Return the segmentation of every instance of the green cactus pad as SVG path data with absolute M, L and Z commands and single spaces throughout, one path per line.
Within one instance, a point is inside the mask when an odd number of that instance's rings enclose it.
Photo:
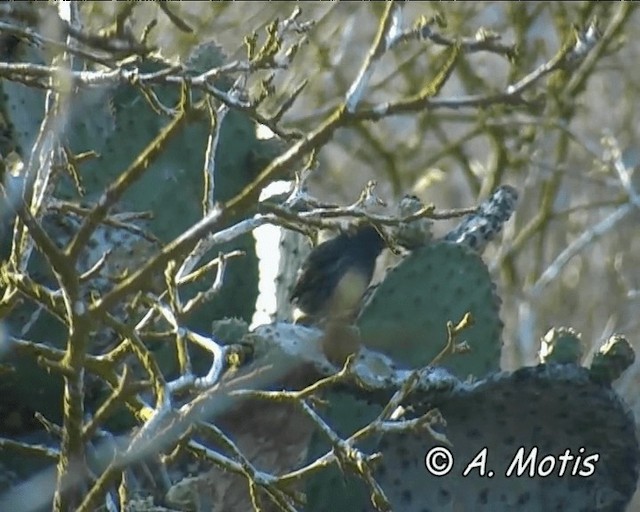
M 465 379 L 469 374 L 480 377 L 499 369 L 502 325 L 499 316 L 500 299 L 496 294 L 487 268 L 479 255 L 470 248 L 448 242 L 439 242 L 416 249 L 388 272 L 381 283 L 368 295 L 357 323 L 363 344 L 368 348 L 385 353 L 401 367 L 416 368 L 429 364 L 447 344 L 447 321 L 457 324 L 468 311 L 473 315 L 474 324 L 460 333 L 457 342 L 466 341 L 471 350 L 468 354 L 457 353 L 445 359 L 441 364 L 460 377 Z M 307 488 L 309 496 L 309 511 L 320 511 L 336 493 L 340 493 L 340 506 L 335 510 L 355 510 L 368 493 L 356 477 L 343 475 L 334 467 L 311 479 Z M 329 423 L 341 435 L 350 435 L 373 419 L 382 410 L 378 404 L 371 404 L 341 392 L 332 392 L 325 398 L 331 406 L 327 413 Z M 310 453 L 316 456 L 330 448 L 322 441 L 315 439 Z
M 584 352 L 584 348 L 580 333 L 571 328 L 565 327 L 551 328 L 541 340 L 540 360 L 543 364 L 551 362 L 561 364 L 571 363 L 580 364 Z
M 96 200 L 107 185 L 119 176 L 166 125 L 170 118 L 157 114 L 143 98 L 140 91 L 128 84 L 113 89 L 108 87 L 77 90 L 74 96 L 62 139 L 72 152 L 96 151 L 99 157 L 82 162 L 79 172 L 88 201 Z M 173 137 L 145 174 L 124 195 L 121 206 L 124 210 L 153 212 L 150 228 L 162 242 L 169 242 L 202 217 L 203 171 L 205 151 L 209 134 L 208 123 L 194 121 Z M 242 113 L 230 110 L 222 125 L 218 152 L 216 156 L 215 201 L 226 201 L 245 187 L 255 176 L 280 150 L 277 141 L 257 140 L 254 122 Z M 251 320 L 257 295 L 258 268 L 253 237 L 249 234 L 229 244 L 217 247 L 215 252 L 238 249 L 244 251 L 245 257 L 230 262 L 225 277 L 225 287 L 208 305 L 206 318 L 193 317 L 194 327 L 206 330 L 212 318 L 233 316 Z M 25 159 L 40 128 L 44 110 L 44 92 L 23 85 L 8 82 L 3 84 L 3 107 L 11 123 L 12 134 Z M 196 46 L 186 64 L 193 74 L 201 73 L 224 62 L 224 55 L 212 42 Z M 176 107 L 179 96 L 177 87 L 156 86 L 154 92 L 160 101 L 170 108 Z M 63 177 L 56 189 L 56 197 L 74 200 L 78 198 L 71 178 Z M 141 73 L 157 70 L 158 64 L 145 62 L 138 67 Z M 41 61 L 37 55 L 29 55 L 31 61 Z M 226 87 L 224 83 L 215 83 L 223 91 Z
M 78 164 L 78 171 L 85 193 L 84 202 L 90 206 L 100 197 L 106 186 L 115 180 L 170 121 L 169 117 L 157 114 L 134 86 L 123 84 L 114 89 L 97 87 L 75 91 L 61 139 L 72 154 L 95 150 L 98 156 Z M 148 225 L 150 231 L 163 243 L 169 242 L 203 217 L 202 204 L 204 184 L 203 168 L 210 123 L 194 120 L 171 138 L 141 178 L 128 189 L 117 207 L 127 211 L 147 211 L 154 214 Z M 254 121 L 241 112 L 231 110 L 223 119 L 216 156 L 214 200 L 224 202 L 243 189 L 281 149 L 277 140 L 258 140 Z M 220 251 L 241 250 L 245 256 L 229 260 L 222 289 L 212 299 L 189 316 L 188 327 L 206 333 L 214 320 L 232 316 L 249 322 L 253 316 L 258 290 L 258 266 L 253 235 L 249 233 L 229 243 L 216 247 L 203 259 L 202 264 Z M 25 162 L 36 138 L 44 113 L 44 93 L 40 90 L 6 81 L 3 82 L 0 108 L 7 116 L 15 143 Z M 33 385 L 35 373 L 43 378 L 29 388 L 18 384 L 13 377 L 5 379 L 5 394 L 18 396 L 32 410 L 43 411 L 51 421 L 60 421 L 60 389 L 49 384 L 53 379 L 31 361 L 17 364 L 18 374 L 28 377 Z M 32 330 L 22 333 L 33 308 L 28 306 L 16 308 L 6 320 L 7 328 L 12 334 L 61 347 L 66 338 L 64 327 L 44 312 Z M 206 44 L 195 49 L 192 58 L 185 64 L 194 75 L 224 62 L 224 56 L 213 44 Z M 174 350 L 166 343 L 153 343 L 162 370 L 173 371 L 176 365 Z M 72 180 L 64 174 L 57 183 L 54 194 L 56 198 L 77 202 L 79 198 Z M 175 109 L 179 96 L 179 87 L 153 86 L 153 91 L 165 106 Z M 180 297 L 185 301 L 211 286 L 215 276 L 211 273 L 200 282 L 184 286 Z M 30 262 L 29 272 L 37 280 L 44 275 L 42 261 L 35 257 Z M 197 356 L 199 347 L 192 347 L 197 355 L 193 358 L 195 371 L 206 371 L 207 358 Z M 157 70 L 157 63 L 144 61 L 138 65 L 141 73 Z M 0 243 L 5 253 L 9 250 L 10 236 L 4 236 Z M 92 64 L 77 59 L 76 65 L 91 68 Z M 29 62 L 42 61 L 36 55 L 28 55 Z M 216 81 L 216 86 L 223 90 L 226 84 Z M 63 242 L 52 232 L 57 244 Z M 196 102 L 200 95 L 194 92 Z
M 401 222 L 395 231 L 395 240 L 403 247 L 410 250 L 413 250 L 430 242 L 433 238 L 432 227 L 434 221 L 429 218 L 422 218 L 407 222 Z M 406 194 L 399 203 L 398 208 L 398 215 L 403 218 L 417 213 L 425 206 L 417 196 Z
M 241 342 L 246 334 L 249 332 L 249 326 L 245 321 L 235 318 L 226 318 L 212 322 L 211 329 L 212 334 L 223 344 L 227 345 Z
M 602 383 L 611 383 L 617 379 L 626 369 L 634 363 L 635 359 L 635 353 L 629 341 L 625 337 L 616 334 L 610 337 L 600 348 L 594 356 L 590 369 L 591 376 L 594 381 Z
M 466 341 L 471 349 L 469 353 L 451 355 L 442 364 L 459 376 L 465 377 L 471 374 L 480 377 L 499 368 L 502 324 L 499 315 L 500 300 L 496 293 L 487 268 L 478 254 L 463 246 L 447 242 L 440 242 L 417 249 L 389 271 L 382 282 L 367 299 L 358 321 L 363 343 L 367 347 L 387 354 L 400 365 L 406 367 L 419 367 L 429 364 L 447 344 L 447 321 L 458 323 L 468 311 L 473 316 L 473 325 L 460 333 L 457 342 Z
M 419 392 L 410 401 L 416 417 L 437 406 L 447 423 L 443 432 L 453 446 L 448 448 L 453 456 L 453 470 L 437 478 L 425 470 L 425 455 L 436 446 L 443 446 L 426 432 L 385 434 L 379 445 L 383 458 L 374 475 L 395 510 L 404 512 L 470 510 L 491 512 L 557 510 L 568 512 L 603 510 L 614 512 L 625 510 L 636 488 L 640 458 L 633 417 L 615 392 L 592 381 L 588 370 L 575 365 L 551 365 L 521 368 L 513 373 L 496 374 L 473 385 L 464 385 L 439 401 L 429 394 L 428 403 L 420 406 Z M 522 446 L 525 458 L 537 447 L 536 466 L 546 457 L 556 465 L 548 476 L 504 476 Z M 491 478 L 472 469 L 468 476 L 462 477 L 463 469 L 486 447 L 486 469 L 494 471 Z M 585 458 L 598 453 L 597 462 L 592 459 L 593 471 L 589 476 L 572 475 L 571 471 L 591 471 Z M 566 464 L 564 476 L 558 477 L 562 462 L 558 458 L 567 452 L 575 457 Z M 374 510 L 370 503 L 355 510 Z M 542 465 L 548 469 L 550 461 Z
M 467 216 L 450 232 L 445 236 L 444 240 L 468 246 L 481 254 L 487 244 L 498 235 L 515 210 L 518 200 L 518 193 L 516 189 L 508 185 L 501 185 L 485 200 L 478 206 L 477 211 Z

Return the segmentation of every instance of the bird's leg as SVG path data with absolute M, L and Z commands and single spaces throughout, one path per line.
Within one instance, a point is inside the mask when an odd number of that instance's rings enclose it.
M 328 360 L 333 364 L 339 367 L 343 366 L 346 360 L 349 355 L 358 353 L 361 345 L 361 341 L 359 329 L 352 323 L 345 319 L 335 318 L 327 320 L 323 323 L 324 334 L 321 340 L 321 344 L 323 352 Z

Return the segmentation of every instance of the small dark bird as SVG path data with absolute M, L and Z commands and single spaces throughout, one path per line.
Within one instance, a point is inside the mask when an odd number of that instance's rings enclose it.
M 376 260 L 386 245 L 378 229 L 370 225 L 359 226 L 354 232 L 344 232 L 333 238 L 320 244 L 313 249 L 301 267 L 297 280 L 290 297 L 291 302 L 298 310 L 298 314 L 294 316 L 296 323 L 317 323 L 323 320 L 334 321 L 349 321 L 357 311 L 363 296 L 370 283 L 375 267 Z

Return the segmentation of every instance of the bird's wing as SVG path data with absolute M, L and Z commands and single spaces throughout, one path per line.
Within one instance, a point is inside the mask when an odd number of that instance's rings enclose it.
M 296 302 L 306 290 L 313 289 L 317 295 L 323 295 L 320 290 L 326 290 L 328 296 L 335 284 L 326 280 L 329 279 L 335 280 L 338 275 L 339 268 L 342 263 L 341 258 L 335 256 L 340 255 L 340 251 L 336 251 L 335 247 L 331 245 L 326 245 L 312 252 L 299 271 L 297 280 L 290 296 L 291 302 Z

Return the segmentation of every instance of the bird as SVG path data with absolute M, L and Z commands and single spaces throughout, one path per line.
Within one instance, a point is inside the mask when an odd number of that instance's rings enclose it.
M 370 224 L 364 224 L 351 231 L 345 231 L 315 247 L 302 264 L 290 296 L 290 302 L 295 306 L 294 323 L 313 325 L 329 320 L 348 321 L 353 318 L 369 285 L 373 275 L 377 258 L 385 248 L 385 241 L 378 229 Z

